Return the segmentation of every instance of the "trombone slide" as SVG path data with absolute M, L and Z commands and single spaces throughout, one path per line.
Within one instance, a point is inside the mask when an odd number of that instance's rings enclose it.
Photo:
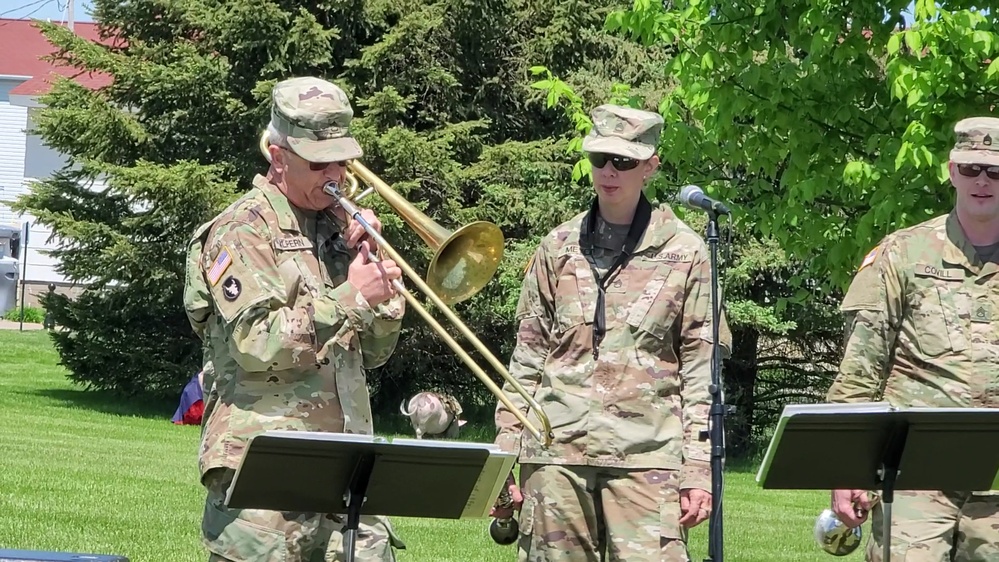
M 393 280 L 393 286 L 421 316 L 443 339 L 480 380 L 517 418 L 526 430 L 547 447 L 551 444 L 554 437 L 549 421 L 543 410 L 531 395 L 509 375 L 495 357 L 422 279 L 381 235 L 363 217 L 360 211 L 348 198 L 344 196 L 335 182 L 328 182 L 324 187 L 324 191 L 335 198 L 348 215 L 358 222 L 375 241 L 379 249 L 385 251 L 400 267 L 403 271 L 430 299 L 506 380 L 512 384 L 540 419 L 544 428 L 544 432 L 537 429 L 509 399 L 505 394 L 474 361 L 460 345 L 429 313 L 415 298 L 399 279 Z

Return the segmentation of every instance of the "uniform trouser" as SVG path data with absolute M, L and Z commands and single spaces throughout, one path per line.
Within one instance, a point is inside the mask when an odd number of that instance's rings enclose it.
M 565 561 L 689 562 L 686 544 L 687 534 L 680 524 L 679 472 L 666 470 L 640 470 L 524 464 L 521 468 L 521 486 L 525 497 L 518 522 L 521 532 L 518 548 L 520 562 Z
M 892 505 L 891 530 L 891 562 L 982 562 L 999 560 L 999 496 L 978 496 L 968 493 L 912 491 L 896 491 Z M 867 544 L 866 562 L 882 562 L 884 511 L 879 503 L 871 512 L 871 539 Z
M 213 469 L 206 474 L 203 481 L 207 491 L 206 503 L 202 523 L 203 542 L 209 551 L 209 562 L 336 562 L 345 560 L 344 551 L 346 516 L 298 512 L 280 512 L 256 509 L 229 509 L 224 504 L 225 494 L 233 479 L 234 471 L 229 469 Z M 387 518 L 362 516 L 357 535 L 355 560 L 359 562 L 395 562 L 394 548 L 405 548 L 396 536 Z

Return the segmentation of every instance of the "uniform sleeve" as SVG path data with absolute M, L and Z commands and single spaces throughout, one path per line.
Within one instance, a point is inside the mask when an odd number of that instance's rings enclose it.
M 551 263 L 543 243 L 536 251 L 523 281 L 516 314 L 517 329 L 516 340 L 508 370 L 511 377 L 521 384 L 529 395 L 533 396 L 541 379 L 548 353 L 550 337 L 554 314 L 554 287 Z M 503 403 L 499 402 L 494 415 L 498 433 L 495 442 L 502 450 L 519 455 L 521 448 L 521 436 L 524 426 Z M 529 406 L 511 384 L 505 382 L 502 389 L 506 396 L 526 417 L 530 415 Z M 539 424 L 535 427 L 540 431 L 545 431 Z
M 350 283 L 344 283 L 313 300 L 311 307 L 289 307 L 290 296 L 301 290 L 298 286 L 288 287 L 279 272 L 269 238 L 252 225 L 231 221 L 218 227 L 207 245 L 211 249 L 202 266 L 215 307 L 224 324 L 231 356 L 248 373 L 262 373 L 319 364 L 317 354 L 325 342 L 349 325 L 359 332 L 365 331 L 372 322 L 373 312 L 360 294 Z
M 711 491 L 710 439 L 700 440 L 700 434 L 708 430 L 711 399 L 709 388 L 711 384 L 711 365 L 714 336 L 712 322 L 711 284 L 711 263 L 703 252 L 697 254 L 688 280 L 679 331 L 679 357 L 680 363 L 683 439 L 683 462 L 680 478 L 680 489 L 696 489 Z M 719 313 L 720 362 L 731 355 L 732 338 L 723 308 Z
M 211 223 L 205 223 L 196 230 L 188 246 L 185 257 L 185 280 L 183 298 L 185 312 L 193 331 L 201 340 L 205 341 L 205 332 L 208 320 L 212 311 L 211 295 L 204 276 L 201 266 L 204 255 L 204 237 Z
M 896 243 L 888 242 L 880 245 L 870 252 L 855 276 L 841 306 L 845 319 L 844 354 L 835 379 L 827 393 L 827 402 L 868 402 L 880 399 L 889 369 L 890 358 L 895 344 L 901 319 L 904 289 L 898 266 L 900 262 L 899 249 Z
M 359 333 L 364 369 L 373 369 L 383 366 L 389 359 L 395 351 L 400 335 L 403 317 L 405 312 L 406 301 L 402 295 L 397 294 L 390 299 L 376 306 L 368 329 Z

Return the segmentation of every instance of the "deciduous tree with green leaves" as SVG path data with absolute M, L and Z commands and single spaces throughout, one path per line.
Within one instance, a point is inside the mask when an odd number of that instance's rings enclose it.
M 607 20 L 607 30 L 673 53 L 663 70 L 677 82 L 659 106 L 667 122 L 662 155 L 676 182 L 696 182 L 735 204 L 740 223 L 759 235 L 775 238 L 784 250 L 809 266 L 792 280 L 802 298 L 820 289 L 804 286 L 804 278 L 817 279 L 825 290 L 844 289 L 861 259 L 886 233 L 948 211 L 953 203 L 946 168 L 955 122 L 969 116 L 993 113 L 997 99 L 997 14 L 982 14 L 985 2 L 917 0 L 906 24 L 907 0 L 849 0 L 831 3 L 825 0 L 758 0 L 736 3 L 706 0 L 678 0 L 667 4 L 636 0 L 630 9 L 613 13 Z

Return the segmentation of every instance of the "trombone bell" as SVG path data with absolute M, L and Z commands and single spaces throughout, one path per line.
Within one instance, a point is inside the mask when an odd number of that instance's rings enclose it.
M 347 167 L 349 174 L 372 188 L 421 238 L 434 252 L 426 274 L 426 282 L 437 296 L 448 306 L 465 300 L 478 293 L 493 277 L 503 256 L 504 250 L 504 238 L 500 229 L 492 223 L 479 221 L 466 225 L 454 232 L 448 230 L 423 213 L 363 165 L 353 160 Z
M 432 259 L 427 271 L 427 283 L 448 305 L 463 301 L 478 293 L 493 277 L 503 256 L 504 239 L 502 233 L 495 224 L 479 221 L 467 225 L 454 232 L 442 242 Z

